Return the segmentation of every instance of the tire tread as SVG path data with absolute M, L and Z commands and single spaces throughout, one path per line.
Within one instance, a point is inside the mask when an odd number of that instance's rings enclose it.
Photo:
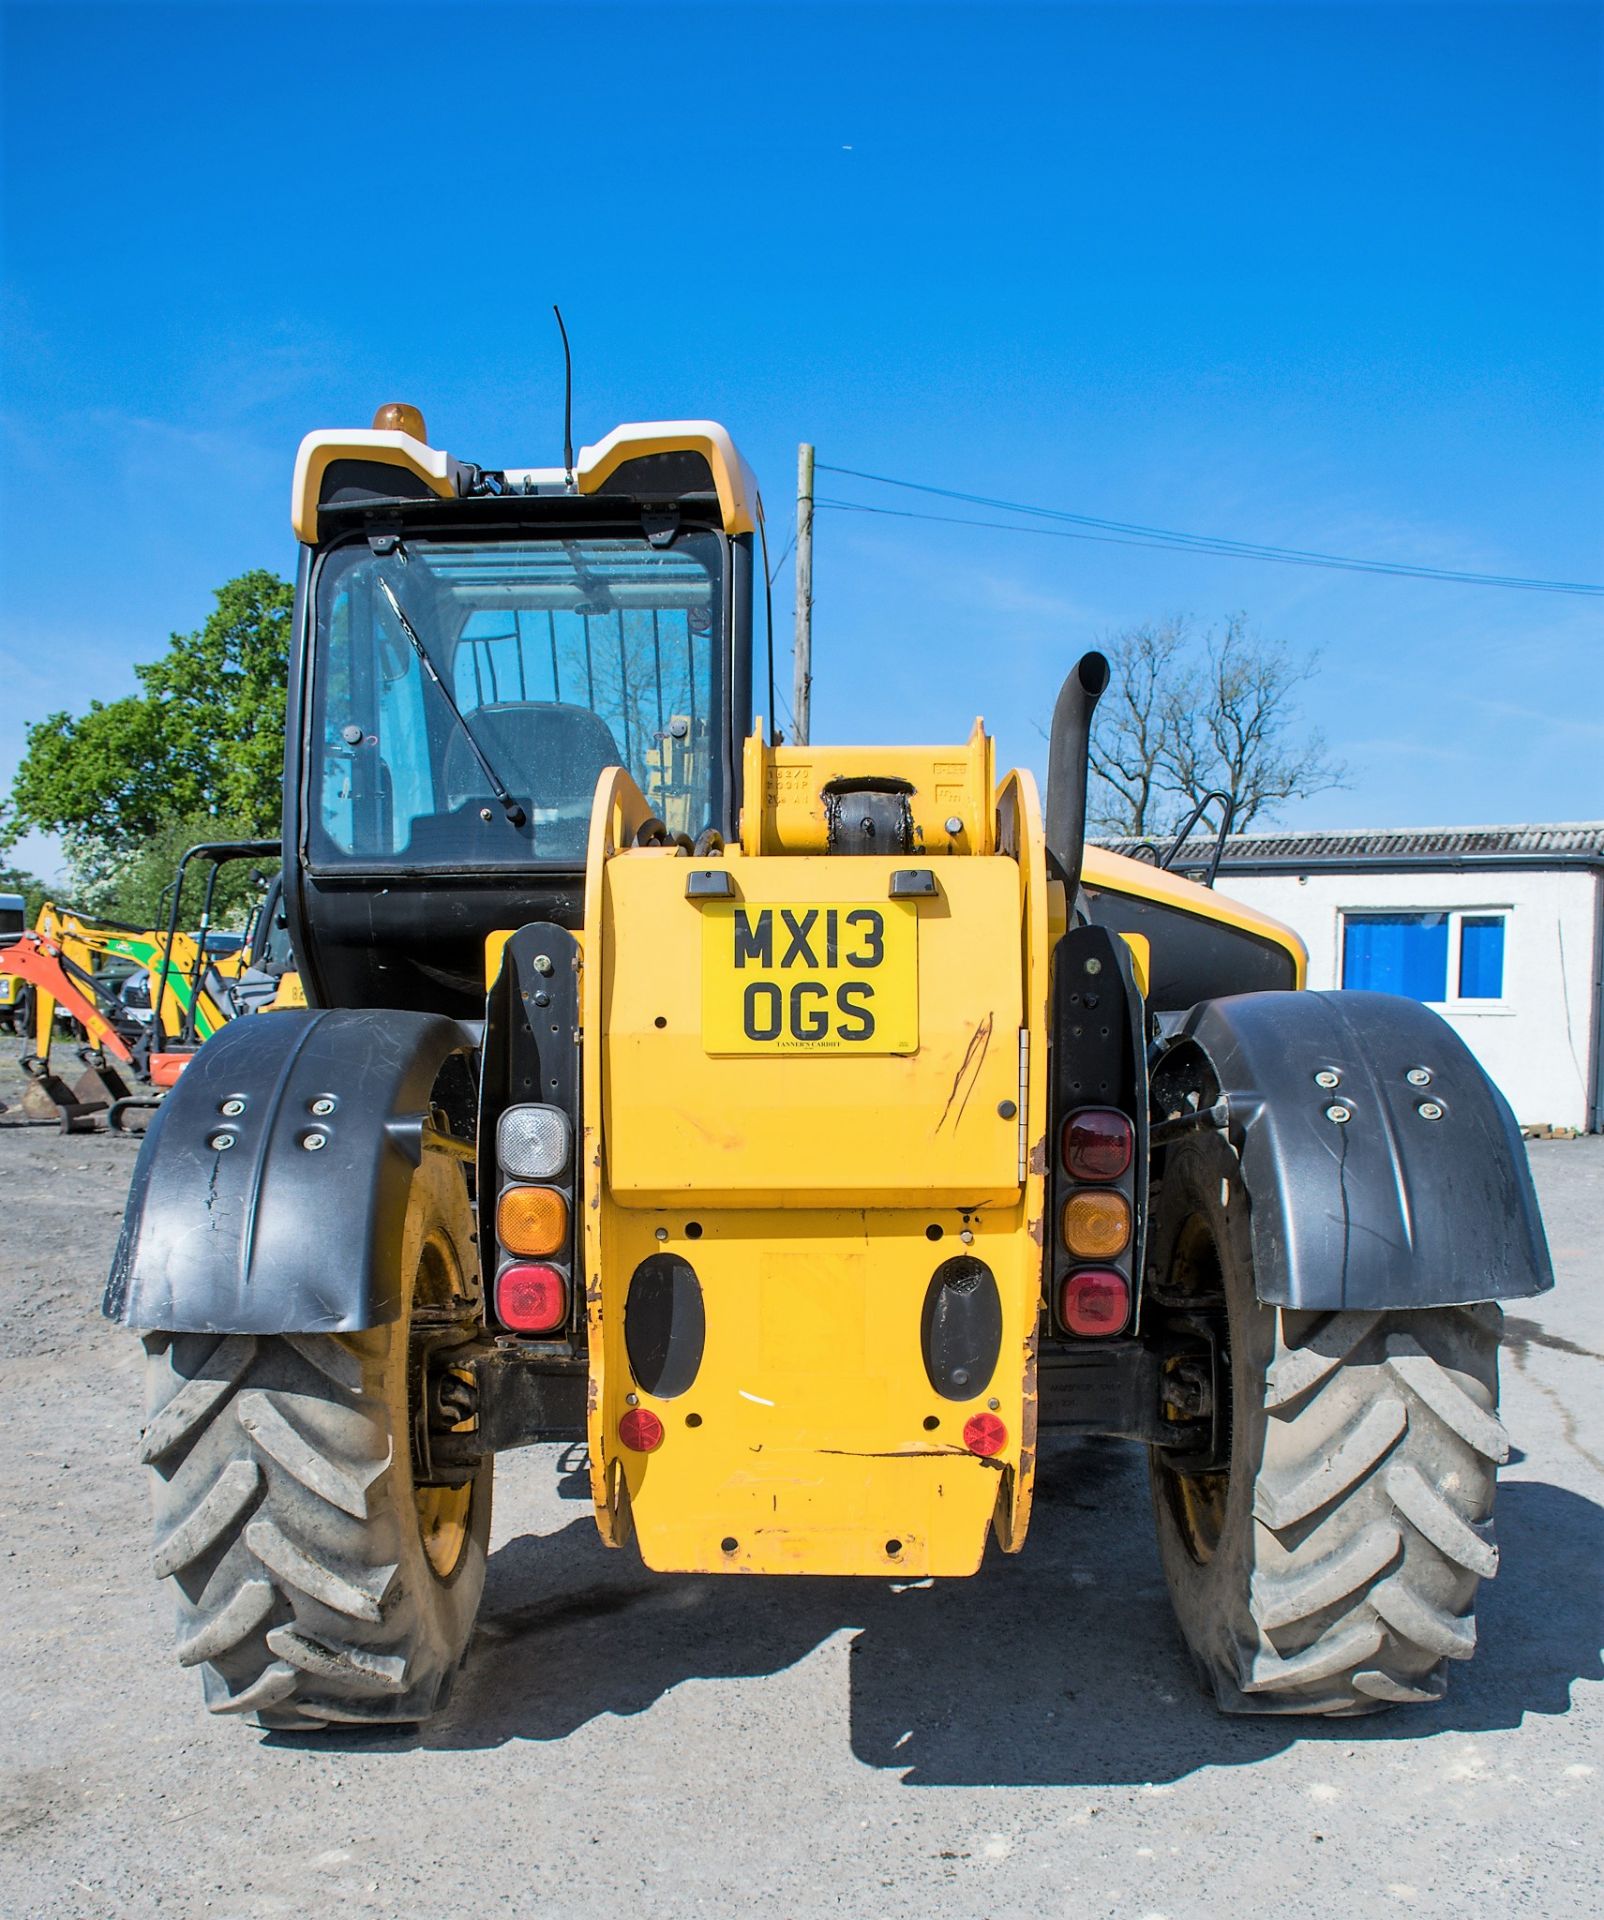
M 1253 1271 L 1254 1245 L 1235 1155 L 1226 1141 L 1196 1136 L 1166 1150 L 1154 1236 L 1157 1270 L 1175 1276 L 1169 1292 L 1224 1303 L 1225 1354 L 1231 1383 L 1229 1476 L 1215 1496 L 1219 1518 L 1208 1535 L 1197 1532 L 1193 1506 L 1176 1496 L 1177 1470 L 1154 1454 L 1153 1482 L 1165 1574 L 1182 1631 L 1221 1708 L 1228 1712 L 1345 1715 L 1441 1699 L 1449 1662 L 1469 1659 L 1476 1648 L 1476 1587 L 1499 1567 L 1491 1520 L 1498 1468 L 1510 1446 L 1498 1414 L 1497 1365 L 1502 1316 L 1498 1304 L 1320 1312 L 1264 1302 Z
M 1477 1643 L 1472 1603 L 1476 1582 L 1497 1570 L 1489 1521 L 1494 1464 L 1507 1457 L 1508 1441 L 1497 1415 L 1477 1403 L 1447 1364 L 1466 1340 L 1485 1349 L 1497 1336 L 1451 1309 L 1388 1315 L 1334 1315 L 1311 1336 L 1319 1364 L 1295 1364 L 1304 1347 L 1286 1344 L 1286 1313 L 1278 1314 L 1270 1451 L 1277 1459 L 1255 1487 L 1254 1518 L 1265 1535 L 1252 1577 L 1251 1610 L 1262 1640 L 1243 1662 L 1237 1683 L 1244 1694 L 1274 1696 L 1279 1710 L 1343 1713 L 1441 1698 L 1444 1661 L 1469 1659 Z M 1351 1323 L 1333 1334 L 1332 1321 Z
M 177 1661 L 200 1670 L 209 1711 L 255 1717 L 264 1726 L 310 1730 L 332 1721 L 415 1722 L 441 1706 L 466 1643 L 466 1626 L 445 1620 L 445 1605 L 413 1593 L 432 1586 L 429 1577 L 402 1576 L 402 1527 L 412 1521 L 410 1482 L 404 1482 L 405 1513 L 392 1506 L 387 1488 L 395 1486 L 388 1432 L 372 1411 L 378 1389 L 371 1370 L 367 1395 L 351 1395 L 344 1361 L 320 1368 L 306 1355 L 312 1339 L 251 1338 L 210 1348 L 196 1336 L 180 1336 L 151 1348 L 156 1522 L 155 1571 L 168 1580 L 178 1602 Z

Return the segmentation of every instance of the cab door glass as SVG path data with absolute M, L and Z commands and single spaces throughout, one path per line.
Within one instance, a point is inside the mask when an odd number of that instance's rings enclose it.
M 597 781 L 609 765 L 627 769 L 670 832 L 693 838 L 722 819 L 727 615 L 724 590 L 726 542 L 714 533 L 689 532 L 664 549 L 637 538 L 508 539 L 475 543 L 411 540 L 381 554 L 357 544 L 333 551 L 323 563 L 313 672 L 315 737 L 322 757 L 310 841 L 312 858 L 464 868 L 545 861 L 581 865 Z M 514 798 L 514 809 L 501 804 L 497 784 Z

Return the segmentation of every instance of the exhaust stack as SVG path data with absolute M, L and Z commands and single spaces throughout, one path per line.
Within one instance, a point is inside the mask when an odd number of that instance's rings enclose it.
M 1091 650 L 1082 656 L 1064 681 L 1055 704 L 1051 726 L 1045 808 L 1045 838 L 1049 872 L 1065 884 L 1069 913 L 1073 915 L 1084 851 L 1090 732 L 1095 707 L 1108 685 L 1110 670 L 1106 656 Z

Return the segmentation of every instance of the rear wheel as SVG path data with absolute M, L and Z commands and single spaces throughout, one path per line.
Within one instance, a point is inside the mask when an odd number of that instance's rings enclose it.
M 1480 1580 L 1497 1569 L 1491 1522 L 1497 1467 L 1509 1447 L 1496 1413 L 1500 1311 L 1495 1305 L 1391 1312 L 1289 1312 L 1261 1303 L 1255 1295 L 1247 1214 L 1236 1158 L 1218 1137 L 1197 1137 L 1168 1150 L 1155 1226 L 1156 1297 L 1213 1319 L 1223 1344 L 1221 1375 L 1230 1399 L 1221 1470 L 1188 1474 L 1155 1448 L 1151 1474 L 1161 1556 L 1178 1622 L 1202 1677 L 1224 1711 L 1245 1713 L 1353 1714 L 1442 1697 L 1448 1660 L 1468 1659 L 1475 1646 L 1474 1599 Z
M 483 1583 L 492 1487 L 489 1457 L 461 1484 L 421 1484 L 415 1470 L 413 1435 L 430 1371 L 425 1363 L 430 1338 L 471 1330 L 479 1299 L 471 1217 L 461 1170 L 441 1154 L 427 1153 L 413 1178 L 403 1241 L 403 1311 L 390 1325 L 348 1335 L 148 1335 L 148 1416 L 142 1455 L 154 1470 L 156 1573 L 171 1580 L 177 1602 L 179 1663 L 199 1667 L 210 1711 L 253 1715 L 263 1726 L 305 1729 L 332 1721 L 388 1723 L 419 1721 L 442 1708 L 469 1638 Z

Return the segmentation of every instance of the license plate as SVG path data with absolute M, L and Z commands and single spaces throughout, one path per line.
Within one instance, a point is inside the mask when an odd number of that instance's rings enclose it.
M 918 1047 L 918 930 L 914 901 L 882 901 L 817 904 L 710 902 L 703 906 L 702 1039 L 710 1054 L 828 1053 L 839 1054 L 906 1054 Z

